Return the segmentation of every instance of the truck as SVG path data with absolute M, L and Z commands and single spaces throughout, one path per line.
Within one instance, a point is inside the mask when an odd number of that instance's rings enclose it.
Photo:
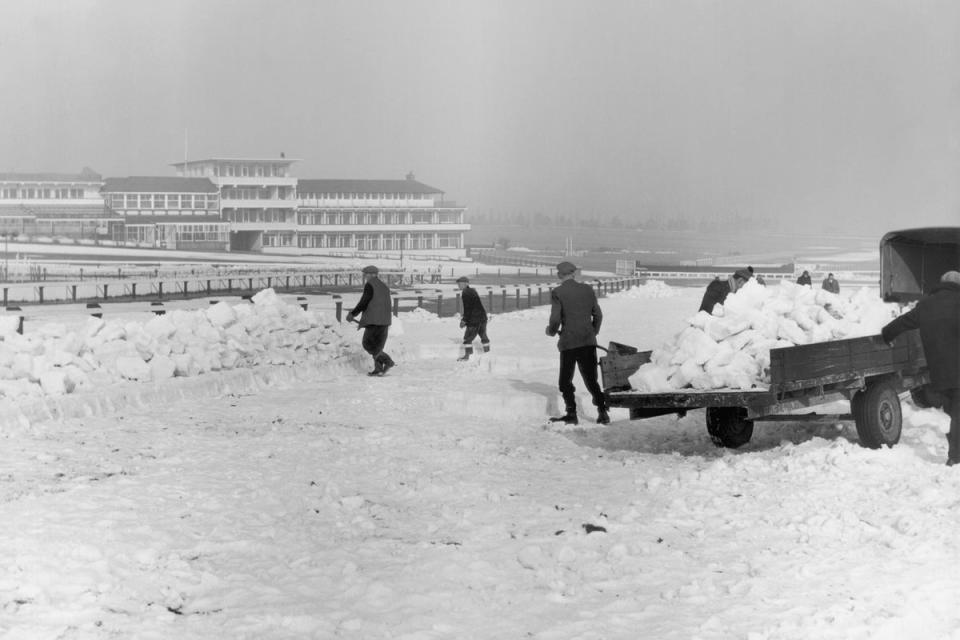
M 902 428 L 901 396 L 909 393 L 918 406 L 927 407 L 935 401 L 927 389 L 930 378 L 918 332 L 911 331 L 899 336 L 893 345 L 887 345 L 879 335 L 827 341 L 770 350 L 770 384 L 768 389 L 679 390 L 667 392 L 641 392 L 631 389 L 628 378 L 650 359 L 651 352 L 612 342 L 599 361 L 605 398 L 610 407 L 628 408 L 631 420 L 671 414 L 684 415 L 690 410 L 705 409 L 706 430 L 714 443 L 719 447 L 738 448 L 751 440 L 755 422 L 825 422 L 854 421 L 860 443 L 868 448 L 892 447 L 899 441 Z M 880 240 L 880 295 L 884 301 L 908 304 L 929 293 L 945 271 L 960 269 L 960 227 L 927 227 L 887 232 Z

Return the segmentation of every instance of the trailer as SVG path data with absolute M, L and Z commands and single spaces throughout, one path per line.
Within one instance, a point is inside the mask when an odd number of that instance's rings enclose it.
M 755 422 L 834 422 L 854 420 L 861 444 L 871 448 L 894 445 L 899 441 L 902 425 L 900 394 L 911 391 L 923 403 L 922 389 L 930 380 L 918 333 L 913 331 L 901 336 L 889 347 L 879 335 L 771 349 L 771 381 L 768 388 L 703 390 L 694 389 L 649 393 L 624 389 L 623 380 L 649 359 L 650 352 L 623 353 L 623 348 L 611 348 L 600 360 L 605 397 L 610 407 L 629 408 L 631 420 L 671 414 L 685 415 L 690 410 L 705 408 L 707 432 L 716 445 L 735 449 L 751 440 Z M 849 406 L 849 411 L 829 410 L 837 406 Z
M 927 407 L 937 403 L 928 390 L 930 378 L 918 332 L 912 330 L 900 336 L 891 347 L 879 335 L 837 340 L 770 350 L 770 383 L 768 388 L 703 390 L 688 389 L 659 393 L 638 392 L 630 388 L 629 378 L 642 364 L 649 361 L 651 353 L 613 342 L 600 362 L 605 397 L 611 407 L 629 408 L 631 420 L 671 414 L 685 415 L 690 410 L 705 408 L 706 429 L 716 445 L 735 449 L 751 440 L 755 422 L 854 421 L 861 445 L 872 448 L 891 447 L 899 441 L 902 425 L 900 395 L 909 392 L 917 405 Z M 960 227 L 907 229 L 885 234 L 880 242 L 881 296 L 885 301 L 910 302 L 928 293 L 943 272 L 960 265 Z M 838 406 L 848 406 L 850 411 L 831 410 Z

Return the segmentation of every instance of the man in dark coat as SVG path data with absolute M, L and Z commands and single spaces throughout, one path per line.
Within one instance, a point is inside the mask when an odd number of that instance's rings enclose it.
M 838 281 L 835 278 L 833 273 L 829 273 L 822 283 L 822 288 L 825 290 L 838 295 L 840 290 Z
M 490 350 L 490 341 L 486 333 L 487 321 L 487 314 L 477 291 L 469 286 L 469 280 L 465 275 L 457 279 L 457 283 L 461 291 L 462 312 L 460 327 L 465 329 L 463 339 L 463 354 L 457 361 L 467 361 L 473 353 L 473 342 L 479 335 L 484 353 Z
M 721 280 L 718 276 L 708 286 L 703 296 L 699 311 L 705 311 L 711 314 L 716 304 L 723 304 L 728 295 L 735 292 L 747 282 L 751 276 L 750 272 L 746 269 L 739 269 L 725 280 Z
M 890 322 L 880 331 L 884 340 L 889 344 L 900 334 L 911 329 L 918 329 L 926 358 L 931 380 L 930 387 L 944 398 L 943 407 L 950 417 L 950 429 L 948 435 L 948 454 L 947 465 L 952 466 L 960 463 L 960 271 L 947 271 L 941 278 L 941 282 L 931 290 L 930 294 L 920 299 L 914 308 Z
M 577 282 L 574 278 L 577 268 L 572 263 L 565 261 L 556 265 L 561 284 L 551 290 L 551 312 L 545 335 L 555 336 L 559 333 L 558 348 L 560 352 L 559 388 L 565 404 L 565 415 L 550 419 L 554 422 L 563 422 L 567 424 L 578 424 L 573 376 L 575 367 L 579 369 L 581 377 L 591 395 L 598 412 L 597 424 L 608 424 L 610 420 L 605 399 L 598 380 L 597 339 L 602 321 L 602 314 L 593 288 L 586 284 Z
M 377 266 L 363 267 L 364 288 L 359 302 L 347 315 L 347 321 L 352 322 L 358 314 L 362 314 L 358 323 L 364 330 L 362 345 L 365 351 L 373 357 L 374 369 L 367 374 L 371 376 L 382 376 L 396 364 L 384 350 L 387 339 L 389 327 L 391 323 L 391 298 L 389 288 L 379 279 Z
M 812 279 L 808 271 L 804 270 L 797 280 L 797 285 L 805 285 L 812 286 Z

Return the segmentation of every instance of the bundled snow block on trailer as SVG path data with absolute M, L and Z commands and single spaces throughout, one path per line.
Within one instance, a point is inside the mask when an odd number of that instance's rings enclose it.
M 910 331 L 898 337 L 893 346 L 888 346 L 879 335 L 829 341 L 770 350 L 770 369 L 771 387 L 786 390 L 807 386 L 810 380 L 823 382 L 833 378 L 847 378 L 860 375 L 865 377 L 894 371 L 912 373 L 925 366 L 926 362 L 918 332 Z

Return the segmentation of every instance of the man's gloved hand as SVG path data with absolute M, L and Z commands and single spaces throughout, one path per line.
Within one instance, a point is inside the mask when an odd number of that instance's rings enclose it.
M 465 321 L 463 320 L 461 320 L 459 324 L 460 328 L 464 328 L 467 326 Z
M 347 322 L 352 322 L 355 320 L 355 316 L 352 312 L 348 312 L 346 316 Z

